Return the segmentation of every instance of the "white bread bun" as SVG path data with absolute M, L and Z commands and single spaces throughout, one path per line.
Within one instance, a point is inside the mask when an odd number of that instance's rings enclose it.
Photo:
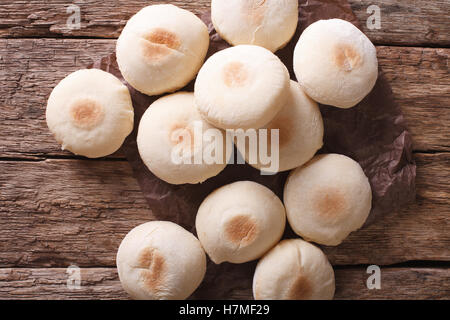
M 225 133 L 213 127 L 202 118 L 195 107 L 193 93 L 179 92 L 158 99 L 148 108 L 142 117 L 138 128 L 137 142 L 139 153 L 143 161 L 151 172 L 161 179 L 172 184 L 193 184 L 200 183 L 218 174 L 226 167 L 227 161 L 226 155 L 227 141 Z M 211 130 L 217 132 L 217 145 L 222 148 L 215 151 L 222 153 L 220 160 L 209 164 L 204 156 L 207 152 L 209 146 L 213 146 L 215 141 L 209 141 L 207 135 L 202 133 Z M 201 124 L 203 131 L 198 130 L 198 138 L 196 132 L 197 124 Z M 175 152 L 180 159 L 172 158 Z M 196 164 L 195 156 L 202 161 Z M 229 142 L 229 150 L 231 150 L 231 142 Z
M 253 282 L 253 295 L 256 300 L 329 300 L 333 299 L 335 288 L 335 281 L 333 269 L 324 253 L 317 247 L 307 242 L 300 239 L 282 240 L 278 245 L 268 252 L 258 263 L 255 272 Z
M 278 197 L 269 189 L 257 183 L 249 181 L 241 181 L 226 185 L 214 191 L 203 201 L 198 211 L 196 219 L 196 228 L 199 239 L 203 247 L 213 262 L 217 264 L 224 262 L 243 263 L 259 258 L 279 241 L 284 231 L 286 218 L 284 206 Z
M 378 75 L 378 65 L 376 49 L 367 36 L 351 23 L 340 19 L 319 20 L 306 28 L 300 37 L 294 52 L 294 70 L 298 81 L 310 97 L 320 103 L 341 108 L 352 108 L 371 92 L 376 82 Z
M 286 100 L 286 94 L 289 89 L 289 74 L 287 69 L 277 56 L 262 47 L 250 45 L 241 45 L 223 50 L 216 53 L 208 59 L 199 72 L 195 85 L 195 102 L 199 111 L 205 119 L 215 126 L 225 129 L 258 129 L 271 121 L 284 105 Z
M 290 90 L 287 103 L 271 122 L 264 127 L 268 129 L 267 136 L 267 150 L 271 150 L 272 146 L 271 139 L 271 130 L 275 129 L 279 130 L 279 170 L 273 173 L 290 170 L 298 167 L 310 160 L 323 145 L 324 126 L 322 117 L 317 103 L 307 96 L 297 82 L 291 81 L 290 86 Z M 247 163 L 258 169 L 268 172 L 271 172 L 269 165 L 262 164 L 258 156 L 258 150 L 254 150 L 257 154 L 251 157 L 247 138 L 245 156 Z M 248 161 L 253 158 L 258 159 L 258 163 L 249 163 L 254 161 Z M 237 144 L 239 151 L 243 154 L 242 146 Z
M 336 154 L 318 155 L 305 165 L 294 170 L 289 176 L 284 189 L 284 202 L 286 207 L 287 217 L 291 227 L 295 232 L 306 240 L 315 242 L 320 244 L 332 246 L 340 244 L 350 233 L 362 227 L 370 212 L 371 208 L 372 194 L 370 184 L 361 167 L 357 162 L 345 156 Z
M 212 0 L 211 5 L 211 15 L 212 21 L 217 32 L 229 43 L 233 45 L 249 44 L 261 46 L 273 52 L 285 46 L 293 36 L 296 30 L 298 22 L 298 0 Z
M 122 32 L 117 42 L 116 52 L 118 65 L 123 76 L 128 83 L 141 92 L 148 95 L 157 95 L 168 92 L 172 92 L 185 86 L 195 77 L 205 58 L 209 45 L 209 35 L 207 27 L 199 18 L 189 11 L 167 4 L 148 6 L 142 9 L 129 20 Z
M 46 119 L 48 127 L 64 150 L 69 150 L 75 154 L 93 158 L 103 157 L 112 154 L 120 148 L 126 138 L 131 132 L 133 128 L 134 114 L 131 97 L 128 88 L 121 81 L 111 74 L 97 69 L 86 69 L 74 72 L 62 80 L 53 90 L 48 100 L 46 111 Z
M 133 299 L 144 300 L 180 300 L 188 298 L 202 282 L 206 271 L 206 256 L 199 242 L 195 236 L 178 225 L 171 222 L 161 221 L 152 221 L 138 226 L 131 230 L 122 241 L 118 250 L 116 260 L 120 280 L 124 289 Z

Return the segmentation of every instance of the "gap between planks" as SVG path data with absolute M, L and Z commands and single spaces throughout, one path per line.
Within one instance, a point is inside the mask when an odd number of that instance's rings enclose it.
M 5 40 L 67 40 L 83 40 L 100 41 L 104 40 L 117 41 L 118 38 L 97 37 L 93 36 L 32 36 L 22 37 L 0 37 L 0 39 Z M 436 44 L 404 43 L 397 43 L 379 42 L 374 43 L 375 47 L 388 47 L 399 48 L 436 49 L 450 49 L 450 44 Z
M 127 158 L 119 156 L 115 157 L 110 157 L 108 156 L 100 158 L 88 158 L 81 156 L 77 156 L 68 154 L 67 156 L 63 155 L 44 155 L 40 156 L 31 154 L 32 155 L 21 157 L 0 157 L 0 162 L 42 162 L 48 160 L 73 160 L 92 161 L 96 162 L 100 161 L 121 162 L 128 162 Z M 450 153 L 450 150 L 413 150 L 412 154 L 414 155 L 427 154 L 431 154 Z

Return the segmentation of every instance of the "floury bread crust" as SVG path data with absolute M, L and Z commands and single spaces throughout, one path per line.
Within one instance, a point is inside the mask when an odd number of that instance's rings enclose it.
M 62 80 L 53 90 L 48 100 L 46 111 L 46 119 L 48 127 L 64 150 L 69 150 L 75 154 L 93 158 L 103 157 L 113 153 L 119 149 L 125 139 L 133 130 L 134 114 L 129 89 L 118 79 L 109 73 L 96 69 L 86 69 L 74 72 Z
M 243 263 L 259 258 L 279 241 L 284 231 L 286 218 L 284 206 L 278 197 L 270 190 L 264 186 L 250 181 L 240 181 L 221 187 L 209 195 L 202 203 L 198 211 L 196 219 L 196 227 L 199 239 L 203 247 L 213 262 L 217 264 L 224 262 Z
M 322 117 L 317 103 L 307 96 L 297 82 L 290 81 L 290 89 L 287 101 L 285 105 L 272 121 L 263 128 L 268 128 L 267 137 L 268 145 L 266 150 L 271 150 L 272 146 L 271 139 L 271 130 L 275 129 L 279 130 L 279 172 L 290 170 L 298 167 L 310 160 L 323 145 L 324 126 Z M 247 144 L 245 155 L 247 163 L 260 170 L 268 172 L 268 165 L 264 165 L 259 161 L 256 163 L 252 163 L 249 149 Z M 242 148 L 238 145 L 239 150 L 244 154 Z M 258 158 L 258 151 L 253 158 Z
M 206 256 L 197 238 L 189 232 L 174 223 L 162 221 L 153 221 L 138 226 L 128 233 L 120 245 L 117 255 L 116 261 L 120 280 L 124 289 L 133 299 L 146 300 L 180 300 L 188 298 L 202 282 L 206 271 Z
M 329 300 L 333 298 L 335 290 L 335 284 L 334 271 L 327 258 L 321 250 L 315 246 L 307 242 L 300 239 L 292 239 L 288 240 L 284 240 L 271 250 L 259 261 L 255 271 L 253 282 L 253 295 L 256 300 Z
M 142 9 L 128 21 L 117 42 L 116 52 L 119 68 L 126 81 L 139 91 L 148 95 L 157 95 L 168 92 L 172 92 L 185 86 L 195 77 L 203 62 L 209 46 L 209 35 L 207 27 L 201 20 L 192 13 L 188 11 L 169 4 L 163 4 L 149 6 Z
M 291 172 L 286 183 L 284 191 L 284 203 L 286 207 L 287 217 L 291 227 L 295 232 L 306 240 L 325 245 L 334 246 L 339 244 L 352 232 L 362 227 L 371 210 L 372 194 L 370 184 L 361 167 L 357 162 L 345 156 L 336 154 L 326 154 L 317 156 L 303 166 Z
M 202 118 L 194 105 L 194 93 L 179 92 L 161 98 L 154 102 L 146 111 L 142 117 L 138 128 L 137 142 L 139 153 L 143 161 L 152 173 L 161 179 L 172 184 L 193 184 L 200 183 L 220 173 L 227 166 L 227 142 L 229 143 L 228 150 L 232 149 L 232 142 L 227 140 L 224 132 L 213 127 Z M 209 164 L 203 156 L 207 153 L 209 146 L 217 146 L 213 139 L 217 139 L 219 149 L 215 150 L 218 158 Z M 204 132 L 216 132 L 215 138 L 211 139 Z M 202 131 L 196 134 L 198 123 L 202 126 Z M 196 157 L 201 160 L 199 164 L 195 163 Z M 223 153 L 219 160 L 219 152 Z M 177 154 L 177 160 L 172 157 Z
M 277 56 L 262 47 L 251 45 L 239 45 L 218 52 L 209 58 L 199 72 L 195 85 L 195 102 L 199 111 L 206 120 L 217 127 L 224 129 L 258 129 L 272 120 L 285 104 L 289 87 L 289 74 L 287 69 Z
M 341 108 L 352 108 L 371 92 L 376 82 L 378 75 L 378 65 L 376 49 L 367 36 L 351 23 L 340 19 L 319 20 L 306 28 L 300 37 L 294 52 L 294 70 L 298 81 L 310 97 L 320 103 Z
M 288 43 L 295 33 L 298 22 L 298 0 L 212 0 L 211 5 L 211 15 L 212 21 L 217 32 L 229 43 L 233 45 L 249 44 L 261 46 L 273 52 L 283 47 Z

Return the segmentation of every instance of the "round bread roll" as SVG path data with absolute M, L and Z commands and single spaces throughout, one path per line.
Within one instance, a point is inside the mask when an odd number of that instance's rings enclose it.
M 172 184 L 193 184 L 200 183 L 220 173 L 227 166 L 227 149 L 231 151 L 233 142 L 227 142 L 226 136 L 224 132 L 213 127 L 202 118 L 195 107 L 193 93 L 180 92 L 160 98 L 149 107 L 144 114 L 139 125 L 137 140 L 138 150 L 143 161 L 151 172 L 161 179 Z M 214 152 L 215 158 L 208 161 L 206 156 Z M 206 132 L 216 133 L 216 138 L 212 138 Z M 217 149 L 211 152 L 210 148 L 217 145 Z
M 299 82 L 310 97 L 320 103 L 341 108 L 352 108 L 371 92 L 376 82 L 378 75 L 378 65 L 376 49 L 367 36 L 351 23 L 340 19 L 319 20 L 305 29 L 296 46 L 294 53 L 294 71 Z
M 198 109 L 204 118 L 215 126 L 225 129 L 247 129 L 252 128 L 257 129 L 263 126 L 273 119 L 286 102 L 286 94 L 289 90 L 289 74 L 287 69 L 276 55 L 261 47 L 249 45 L 242 45 L 221 50 L 209 58 L 199 72 L 195 85 L 195 101 Z
M 224 262 L 243 263 L 259 258 L 279 241 L 284 231 L 286 218 L 284 206 L 278 197 L 270 190 L 264 186 L 251 181 L 241 181 L 226 185 L 214 191 L 202 202 L 196 217 L 196 228 L 199 239 L 203 247 L 213 262 L 217 264 Z
M 206 256 L 199 242 L 195 236 L 178 225 L 170 222 L 162 221 L 152 221 L 138 226 L 131 230 L 122 241 L 118 250 L 116 260 L 120 280 L 124 289 L 133 299 L 146 300 L 180 300 L 188 298 L 202 282 L 206 271 Z
M 269 124 L 264 127 L 268 129 L 267 134 L 267 150 L 276 149 L 272 144 L 271 130 L 275 129 L 279 130 L 278 134 L 279 160 L 278 170 L 272 170 L 275 168 L 270 168 L 270 164 L 262 164 L 258 155 L 258 148 L 252 149 L 256 154 L 252 157 L 250 154 L 249 142 L 246 138 L 245 153 L 246 162 L 258 169 L 271 173 L 281 172 L 293 169 L 298 167 L 310 160 L 323 145 L 324 126 L 322 117 L 317 103 L 307 96 L 297 82 L 291 81 L 289 94 L 287 103 Z M 244 155 L 243 146 L 237 143 L 238 150 Z M 256 163 L 253 159 L 257 159 Z
M 335 288 L 335 281 L 333 269 L 324 253 L 317 247 L 307 242 L 300 239 L 282 240 L 278 245 L 268 252 L 258 263 L 255 272 L 253 282 L 253 295 L 256 300 L 328 300 L 333 299 Z
M 293 36 L 296 30 L 298 22 L 298 0 L 212 0 L 211 5 L 211 16 L 213 24 L 217 32 L 228 42 L 233 45 L 249 44 L 261 46 L 273 52 L 285 46 Z
M 362 227 L 370 212 L 372 197 L 371 188 L 368 180 L 359 164 L 346 156 L 335 154 L 318 155 L 302 167 L 295 169 L 289 176 L 284 189 L 284 199 L 288 220 L 294 232 L 306 240 L 315 242 L 320 244 L 332 246 L 340 244 L 350 233 Z
M 111 74 L 97 69 L 86 69 L 74 72 L 62 80 L 53 90 L 48 100 L 46 111 L 46 119 L 48 127 L 64 150 L 69 150 L 75 154 L 93 158 L 103 157 L 112 154 L 120 148 L 126 138 L 131 132 L 133 128 L 134 114 L 131 97 L 128 88 L 121 81 Z
M 117 42 L 116 54 L 119 68 L 126 81 L 139 91 L 148 95 L 157 95 L 167 92 L 172 92 L 185 86 L 195 77 L 203 62 L 209 46 L 209 35 L 207 27 L 201 20 L 192 13 L 188 11 L 169 4 L 163 4 L 149 6 L 142 9 L 128 21 Z

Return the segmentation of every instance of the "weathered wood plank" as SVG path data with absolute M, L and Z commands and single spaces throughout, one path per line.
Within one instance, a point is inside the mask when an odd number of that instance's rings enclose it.
M 0 248 L 0 267 L 63 267 L 74 264 L 84 267 L 114 266 L 116 251 L 124 235 L 134 226 L 152 219 L 152 215 L 133 176 L 128 162 L 115 161 L 50 160 L 36 162 L 0 162 Z M 438 154 L 417 154 L 418 169 L 417 186 L 418 196 L 417 203 L 400 212 L 390 214 L 368 227 L 354 233 L 341 246 L 324 249 L 334 265 L 368 264 L 387 265 L 412 260 L 433 260 L 450 261 L 450 247 L 449 220 L 450 208 L 448 204 L 450 164 L 450 153 Z
M 70 276 L 65 268 L 35 269 L 22 269 L 0 269 L 0 299 L 53 299 L 57 300 L 64 299 L 68 299 L 72 300 L 79 299 L 123 299 L 129 299 L 127 293 L 123 291 L 115 268 L 86 268 L 80 270 L 81 280 L 81 285 L 79 289 L 67 286 L 67 281 Z
M 377 44 L 387 44 L 425 46 L 431 45 L 444 47 L 450 45 L 450 25 L 448 22 L 448 12 L 450 12 L 450 2 L 446 0 L 429 1 L 421 0 L 405 0 L 401 1 L 395 0 L 348 0 L 355 14 L 360 21 L 364 31 L 373 42 Z M 367 28 L 367 20 L 370 15 L 367 10 L 371 5 L 376 5 L 380 8 L 381 20 L 381 28 L 372 30 Z
M 368 290 L 366 284 L 368 276 L 365 269 L 344 269 L 336 270 L 336 299 L 389 299 L 398 300 L 421 299 L 428 299 L 433 300 L 450 298 L 450 273 L 449 269 L 428 268 L 381 268 L 381 289 L 377 290 L 376 289 Z
M 28 1 L 12 0 L 4 0 L 0 5 L 0 37 L 93 37 L 116 38 L 129 18 L 143 6 L 167 1 L 132 0 L 126 1 L 109 1 L 93 0 L 88 2 L 67 0 L 54 0 L 50 2 L 43 0 Z M 450 46 L 450 26 L 448 22 L 446 13 L 450 12 L 450 3 L 445 0 L 426 1 L 422 0 L 409 1 L 381 0 L 351 0 L 349 1 L 365 32 L 376 43 L 386 44 Z M 197 14 L 210 7 L 210 0 L 198 0 L 194 1 L 182 0 L 172 0 L 171 3 L 192 11 Z M 380 8 L 381 16 L 381 29 L 368 29 L 366 21 L 372 13 L 366 10 L 372 5 L 376 5 Z M 68 27 L 67 22 L 72 13 L 67 11 L 67 7 L 75 4 L 80 8 L 81 18 L 81 28 L 75 29 Z
M 130 229 L 139 224 L 151 220 L 151 212 L 133 175 L 129 163 L 125 161 L 116 161 L 50 160 L 41 162 L 0 162 L 0 169 L 0 246 L 0 267 L 13 266 L 65 266 L 73 263 L 85 266 L 114 266 L 115 253 L 121 240 Z
M 402 108 L 409 127 L 413 135 L 414 149 L 423 151 L 430 150 L 450 151 L 450 136 L 447 131 L 450 126 L 450 77 L 448 77 L 450 49 L 407 48 L 403 47 L 383 47 L 377 47 L 379 62 L 391 85 L 396 100 Z
M 45 107 L 47 98 L 54 86 L 68 73 L 84 67 L 99 57 L 114 51 L 115 40 L 110 40 L 4 39 L 0 39 L 0 140 L 0 157 L 21 158 L 40 156 L 72 156 L 67 152 L 62 152 L 47 128 L 45 121 Z M 392 85 L 394 96 L 403 109 L 414 138 L 416 150 L 434 150 L 440 151 L 450 150 L 450 135 L 445 134 L 450 122 L 450 79 L 447 74 L 450 49 L 432 49 L 378 46 L 378 52 L 380 63 Z
M 123 291 L 115 268 L 87 268 L 80 270 L 81 280 L 80 289 L 68 288 L 67 283 L 69 276 L 65 268 L 52 268 L 50 269 L 0 269 L 0 299 L 129 299 L 128 295 Z M 450 269 L 432 268 L 381 268 L 381 289 L 375 289 L 369 290 L 366 285 L 368 275 L 365 268 L 352 268 L 348 269 L 335 269 L 336 285 L 335 299 L 448 299 L 450 295 Z M 229 299 L 252 299 L 251 288 L 245 288 L 230 293 Z M 209 297 L 198 297 L 207 299 Z

